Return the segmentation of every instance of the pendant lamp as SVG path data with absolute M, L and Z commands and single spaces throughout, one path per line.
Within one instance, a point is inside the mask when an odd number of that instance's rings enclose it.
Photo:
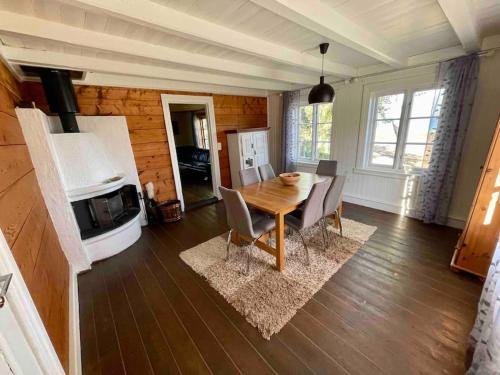
M 308 96 L 308 100 L 309 104 L 324 103 L 332 103 L 335 99 L 335 92 L 332 86 L 324 83 L 323 67 L 324 63 L 324 56 L 329 48 L 329 43 L 323 43 L 319 45 L 322 56 L 322 71 L 319 84 L 314 86 L 311 90 Z

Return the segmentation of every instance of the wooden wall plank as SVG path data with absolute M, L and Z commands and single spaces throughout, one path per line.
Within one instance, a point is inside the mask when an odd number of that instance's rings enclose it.
M 13 97 L 11 92 L 4 86 L 0 84 L 0 112 L 10 115 L 14 117 L 16 116 L 15 109 L 15 101 Z
M 32 285 L 32 291 L 33 299 L 42 319 L 46 323 L 45 325 L 50 337 L 58 337 L 58 340 L 52 340 L 55 348 L 64 367 L 67 369 L 69 358 L 69 334 L 68 336 L 69 322 L 68 308 L 69 302 L 69 268 L 65 258 L 60 256 L 60 248 L 58 238 L 53 225 L 49 224 L 45 228 L 33 274 L 37 276 Z
M 41 195 L 36 196 L 36 202 L 30 211 L 22 230 L 19 235 L 12 248 L 12 252 L 28 286 L 32 284 L 34 275 L 35 266 L 41 246 L 43 234 L 48 221 L 48 213 Z
M 164 116 L 127 116 L 127 122 L 129 129 L 133 130 L 154 129 L 165 129 Z
M 28 173 L 33 168 L 28 149 L 26 145 L 10 145 L 8 146 L 0 146 L 0 193 L 4 191 L 9 186 Z
M 34 203 L 32 199 L 38 192 L 36 188 L 38 183 L 33 169 L 32 171 L 16 182 L 0 196 L 0 205 L 2 213 L 0 216 L 0 226 L 9 245 L 12 248 L 23 226 Z
M 154 155 L 156 156 L 151 156 L 139 157 L 135 159 L 137 168 L 139 171 L 146 170 L 155 170 L 159 168 L 166 168 L 171 167 L 171 162 L 170 158 L 166 155 Z
M 267 99 L 260 97 L 246 97 L 230 95 L 213 95 L 206 93 L 198 93 L 141 89 L 134 89 L 115 87 L 87 86 L 77 86 L 75 90 L 82 115 L 126 115 L 131 142 L 135 157 L 140 178 L 142 185 L 152 180 L 158 193 L 158 199 L 172 199 L 176 196 L 165 128 L 161 98 L 162 93 L 181 95 L 201 95 L 213 97 L 217 129 L 217 139 L 222 145 L 222 149 L 219 153 L 221 169 L 222 185 L 231 187 L 226 136 L 224 131 L 240 128 L 267 126 Z M 47 102 L 40 84 L 31 82 L 22 84 L 23 99 L 35 102 L 37 106 L 43 110 L 47 110 Z
M 20 125 L 16 117 L 14 117 L 3 112 L 0 112 L 0 145 L 14 145 L 25 144 L 24 138 L 22 132 Z
M 169 150 L 168 145 L 166 141 L 162 142 L 156 142 L 146 143 L 134 144 L 132 145 L 133 151 L 135 157 L 151 156 L 158 155 L 169 155 Z
M 15 113 L 15 103 L 20 100 L 21 94 L 17 83 L 5 66 L 0 62 L 0 227 L 6 238 L 33 300 L 65 371 L 69 372 L 69 266 L 61 247 L 42 197 L 23 135 Z M 44 97 L 40 105 L 48 108 Z M 32 87 L 41 91 L 40 85 L 36 84 Z
M 130 130 L 129 133 L 131 142 L 133 145 L 141 143 L 150 143 L 167 141 L 166 129 L 146 129 L 144 130 Z

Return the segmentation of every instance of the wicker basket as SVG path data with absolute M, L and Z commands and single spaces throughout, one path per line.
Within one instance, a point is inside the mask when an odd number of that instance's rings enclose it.
M 168 200 L 170 201 L 165 201 L 158 204 L 157 207 L 158 216 L 160 217 L 163 222 L 174 222 L 180 220 L 182 216 L 181 209 L 181 205 L 179 200 Z

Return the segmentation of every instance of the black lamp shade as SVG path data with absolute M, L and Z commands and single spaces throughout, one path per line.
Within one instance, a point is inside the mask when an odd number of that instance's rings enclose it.
M 324 76 L 320 76 L 320 83 L 312 88 L 308 96 L 308 100 L 309 104 L 324 103 L 332 103 L 335 99 L 335 92 L 332 86 L 324 83 Z

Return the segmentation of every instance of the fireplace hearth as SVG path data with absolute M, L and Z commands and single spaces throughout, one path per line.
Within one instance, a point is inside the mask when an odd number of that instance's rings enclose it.
M 122 188 L 106 194 L 90 198 L 77 201 L 71 202 L 80 231 L 81 239 L 84 240 L 95 237 L 113 230 L 120 227 L 139 215 L 141 210 L 136 187 L 135 185 L 124 185 Z

